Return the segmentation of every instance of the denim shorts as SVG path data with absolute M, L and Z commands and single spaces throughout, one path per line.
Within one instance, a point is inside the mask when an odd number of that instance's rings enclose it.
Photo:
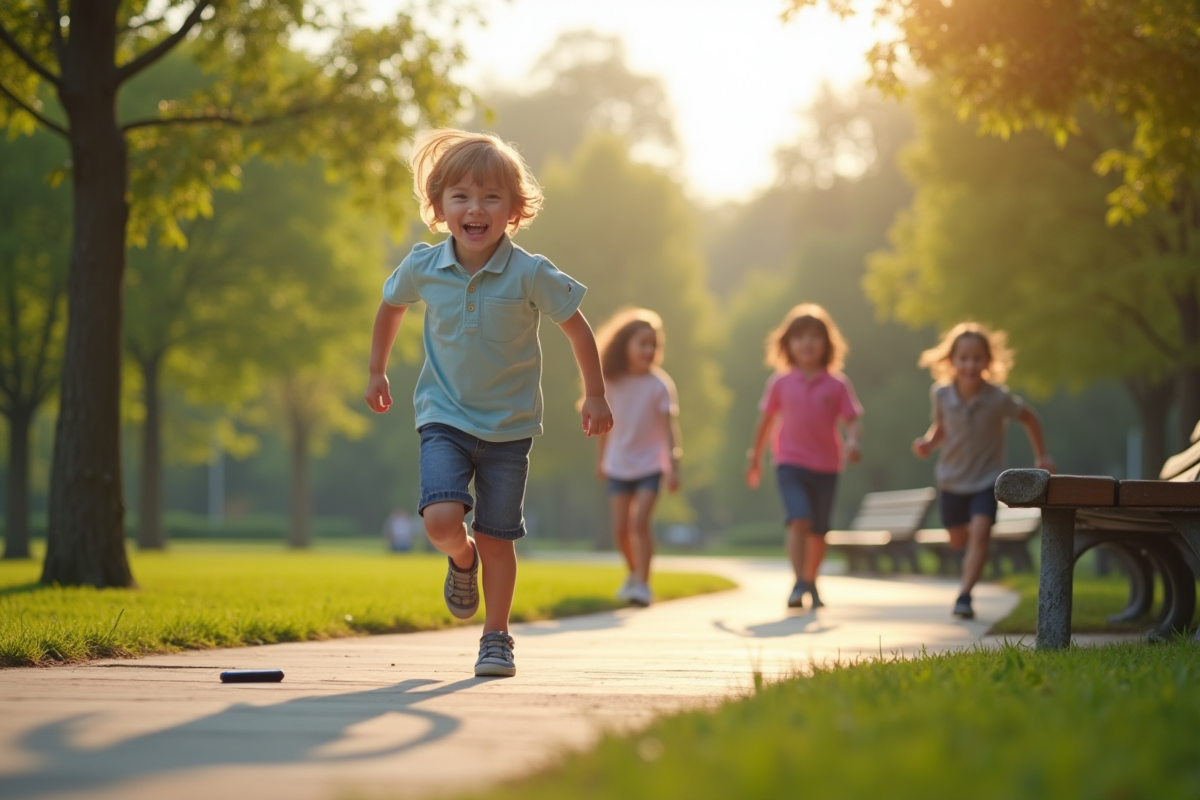
M 500 540 L 518 540 L 526 535 L 523 507 L 532 438 L 506 442 L 489 442 L 447 425 L 432 422 L 421 427 L 419 512 L 423 515 L 425 508 L 433 503 L 446 501 L 461 502 L 468 511 L 474 509 L 472 530 Z M 475 497 L 468 491 L 473 479 Z
M 982 515 L 989 517 L 994 524 L 998 507 L 994 487 L 989 487 L 974 493 L 961 494 L 944 491 L 939 491 L 939 506 L 943 526 L 947 528 L 967 525 L 973 516 Z
M 649 492 L 657 494 L 659 492 L 662 473 L 658 472 L 639 478 L 626 480 L 607 476 L 608 495 L 630 494 L 641 492 Z
M 812 533 L 823 536 L 829 531 L 838 474 L 818 472 L 794 465 L 781 464 L 776 467 L 779 490 L 785 509 L 785 523 L 795 520 L 808 520 Z

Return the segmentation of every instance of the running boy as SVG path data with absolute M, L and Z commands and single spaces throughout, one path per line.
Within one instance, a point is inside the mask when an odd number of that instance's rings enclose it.
M 416 425 L 421 437 L 419 510 L 430 542 L 449 558 L 443 596 L 451 614 L 464 620 L 474 616 L 480 603 L 477 576 L 482 564 L 486 614 L 475 672 L 476 676 L 515 676 L 509 620 L 517 573 L 515 542 L 525 535 L 523 505 L 532 437 L 542 433 L 541 351 L 538 333 L 540 315 L 548 316 L 567 335 L 583 377 L 582 427 L 586 436 L 605 434 L 612 426 L 595 338 L 579 307 L 586 289 L 545 259 L 513 245 L 509 237 L 531 223 L 543 204 L 540 188 L 517 152 L 495 136 L 439 129 L 417 137 L 410 162 L 423 219 L 433 231 L 451 234 L 437 246 L 418 243 L 385 283 L 373 330 L 366 403 L 379 414 L 392 404 L 386 372 L 388 357 L 407 306 L 421 299 L 426 305 L 424 329 L 425 362 L 414 391 Z M 472 537 L 464 518 L 473 509 Z M 475 498 L 468 490 L 474 478 Z
M 1037 415 L 1018 397 L 1011 394 L 1003 382 L 1014 361 L 1004 334 L 966 321 L 952 328 L 936 346 L 922 353 L 918 366 L 930 369 L 935 382 L 931 390 L 933 423 L 924 436 L 914 441 L 911 449 L 920 458 L 926 458 L 937 446 L 942 448 L 935 470 L 942 521 L 956 550 L 967 549 L 962 568 L 962 586 L 952 612 L 957 618 L 974 618 L 971 593 L 988 558 L 990 537 L 998 507 L 993 487 L 1004 466 L 1005 424 L 1010 419 L 1016 419 L 1026 428 L 1038 468 L 1054 471 L 1054 464 L 1046 452 L 1041 425 Z

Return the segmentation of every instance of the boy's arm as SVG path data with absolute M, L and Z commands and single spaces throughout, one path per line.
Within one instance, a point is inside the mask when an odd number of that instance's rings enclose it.
M 592 330 L 582 312 L 577 311 L 559 326 L 569 340 L 583 379 L 585 396 L 581 408 L 582 426 L 586 436 L 606 434 L 613 426 L 612 414 L 605 397 L 605 388 L 598 350 Z
M 750 450 L 746 453 L 748 460 L 746 471 L 746 481 L 748 486 L 753 489 L 758 488 L 761 474 L 761 459 L 762 449 L 774 422 L 775 413 L 764 413 L 760 415 Z
M 369 380 L 365 395 L 365 399 L 369 407 L 377 413 L 386 412 L 392 403 L 386 371 L 389 356 L 407 306 L 396 306 L 381 301 L 374 323 L 369 364 Z
M 1037 414 L 1028 406 L 1024 406 L 1017 417 L 1025 429 L 1035 456 L 1035 465 L 1038 469 L 1042 469 L 1052 472 L 1056 472 L 1056 465 L 1046 452 L 1042 428 Z
M 603 470 L 604 458 L 608 440 L 608 434 L 603 434 L 597 437 L 597 450 L 596 473 L 598 479 L 604 481 L 607 477 Z

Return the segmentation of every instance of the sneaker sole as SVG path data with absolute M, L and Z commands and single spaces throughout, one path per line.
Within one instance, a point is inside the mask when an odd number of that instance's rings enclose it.
M 787 603 L 787 608 L 803 608 L 803 599 L 795 600 L 789 599 Z
M 484 664 L 475 666 L 475 677 L 512 677 L 516 675 L 516 667 L 507 667 L 500 665 Z
M 967 620 L 976 618 L 974 612 L 968 613 L 956 612 L 952 614 L 955 618 Z

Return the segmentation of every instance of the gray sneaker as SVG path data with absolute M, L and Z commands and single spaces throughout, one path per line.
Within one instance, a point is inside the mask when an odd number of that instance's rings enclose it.
M 511 636 L 507 632 L 501 631 L 490 631 L 482 635 L 480 642 L 479 656 L 475 666 L 475 676 L 480 677 L 515 677 L 516 671 L 513 654 L 514 642 Z
M 474 551 L 474 560 L 470 569 L 464 571 L 457 568 L 452 559 L 448 558 L 449 565 L 444 587 L 444 599 L 451 614 L 460 619 L 468 619 L 474 616 L 479 606 L 479 593 L 477 583 L 479 564 L 478 550 L 472 540 L 472 547 Z

